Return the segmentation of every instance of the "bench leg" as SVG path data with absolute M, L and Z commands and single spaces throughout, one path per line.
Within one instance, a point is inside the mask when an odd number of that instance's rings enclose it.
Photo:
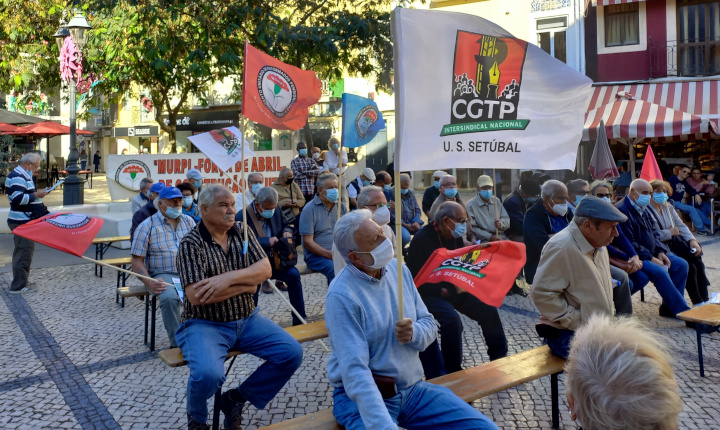
M 145 317 L 144 338 L 144 344 L 146 345 L 148 344 L 149 318 L 149 311 L 150 301 L 149 296 L 145 296 Z
M 696 324 L 696 329 L 698 349 L 698 355 L 700 371 L 700 376 L 703 377 L 705 376 L 704 371 L 704 365 L 702 347 L 702 332 L 700 328 L 700 324 Z
M 150 328 L 150 334 L 149 345 L 146 338 L 146 344 L 149 348 L 151 352 L 155 350 L 155 333 L 156 323 L 155 325 L 156 315 L 157 300 L 156 296 L 152 296 L 151 301 L 151 305 Z M 146 325 L 146 332 L 147 330 L 147 323 Z
M 117 291 L 117 290 L 121 285 L 121 280 L 122 272 L 118 271 L 117 273 L 116 290 L 116 303 L 119 303 L 119 294 Z M 123 300 L 121 307 L 124 307 L 124 302 Z
M 558 381 L 558 377 L 559 373 L 551 374 L 551 386 L 552 408 L 552 428 L 556 430 L 559 429 L 559 398 Z
M 129 277 L 131 275 L 126 274 L 123 272 L 118 272 L 121 274 L 122 278 L 122 287 L 126 287 L 126 281 Z M 124 296 L 123 298 L 122 296 L 121 303 L 121 307 L 124 308 L 125 300 Z M 125 269 L 126 267 L 126 265 L 122 265 L 121 268 Z
M 212 430 L 219 430 L 220 418 L 220 401 L 222 393 L 222 387 L 220 387 L 214 396 L 214 406 L 213 415 Z M 234 363 L 237 356 L 233 356 L 227 369 L 225 373 L 226 379 Z
M 96 260 L 100 260 L 102 259 L 100 256 L 100 246 L 103 244 L 96 244 L 95 247 L 95 258 Z M 96 264 L 95 267 L 95 276 L 98 276 L 99 268 L 103 267 Z
M 641 296 L 641 302 L 645 302 L 644 288 L 643 286 L 640 290 Z

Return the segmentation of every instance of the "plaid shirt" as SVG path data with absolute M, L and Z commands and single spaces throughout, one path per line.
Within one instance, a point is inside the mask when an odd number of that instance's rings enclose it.
M 291 164 L 291 168 L 295 176 L 295 182 L 299 185 L 301 190 L 304 195 L 310 195 L 314 194 L 314 182 L 320 170 L 316 162 L 312 158 L 299 156 L 292 159 Z
M 176 273 L 175 260 L 181 239 L 195 227 L 194 219 L 186 215 L 180 215 L 178 226 L 175 230 L 163 213 L 159 211 L 141 223 L 134 232 L 131 250 L 131 255 L 145 257 L 145 265 L 151 277 L 161 273 Z
M 419 221 L 421 217 L 421 211 L 416 198 L 412 190 L 409 190 L 407 194 L 403 195 L 401 193 L 401 212 L 402 222 L 408 224 L 412 223 L 414 219 Z M 393 186 L 391 193 L 394 201 L 395 189 Z

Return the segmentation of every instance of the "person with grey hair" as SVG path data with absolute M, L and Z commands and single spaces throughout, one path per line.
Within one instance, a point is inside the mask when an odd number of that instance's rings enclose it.
M 349 429 L 393 429 L 401 426 L 408 429 L 425 428 L 430 421 L 436 428 L 464 429 L 498 429 L 493 423 L 478 411 L 444 387 L 423 381 L 423 368 L 417 353 L 426 349 L 437 338 L 437 325 L 421 299 L 409 269 L 403 265 L 401 274 L 393 257 L 392 246 L 379 225 L 372 220 L 372 213 L 364 208 L 344 215 L 337 223 L 333 237 L 335 245 L 348 264 L 329 285 L 326 301 L 326 319 L 332 350 L 327 366 L 328 377 L 334 389 L 333 414 L 340 425 Z M 402 276 L 404 319 L 398 316 L 399 295 L 397 290 L 398 276 Z
M 302 240 L 305 262 L 310 269 L 322 273 L 330 283 L 335 276 L 332 252 L 333 243 L 332 238 L 333 230 L 338 219 L 338 211 L 341 215 L 347 213 L 347 209 L 344 204 L 339 203 L 338 179 L 335 174 L 325 172 L 318 177 L 317 185 L 318 193 L 312 201 L 308 203 L 300 215 L 299 230 Z
M 606 248 L 618 234 L 618 224 L 627 221 L 627 217 L 611 204 L 593 196 L 586 196 L 578 206 L 572 223 L 548 240 L 543 249 L 531 291 L 533 301 L 540 313 L 540 323 L 537 327 L 538 334 L 546 340 L 552 352 L 566 359 L 570 341 L 575 331 L 594 314 L 614 316 L 615 312 L 613 300 L 613 280 L 611 275 L 608 252 Z
M 249 225 L 269 259 L 272 267 L 272 274 L 271 278 L 283 283 L 283 287 L 276 285 L 283 291 L 287 291 L 291 305 L 296 309 L 301 316 L 305 318 L 305 311 L 301 278 L 298 270 L 295 266 L 287 269 L 277 267 L 274 262 L 275 252 L 279 242 L 284 241 L 294 247 L 293 230 L 292 226 L 288 225 L 281 211 L 277 210 L 279 203 L 278 192 L 272 187 L 264 187 L 257 191 L 255 201 L 246 207 L 247 214 L 250 221 Z M 274 292 L 266 281 L 259 285 L 258 290 L 268 294 Z M 302 323 L 295 315 L 291 313 L 293 325 L 298 325 Z M 235 221 L 243 221 L 242 211 L 238 211 Z M 258 299 L 258 291 L 252 295 L 256 306 Z
M 38 153 L 26 153 L 20 159 L 17 167 L 8 174 L 5 184 L 6 190 L 10 205 L 7 222 L 11 231 L 20 226 L 50 213 L 41 200 L 48 194 L 47 190 L 37 190 L 33 180 L 33 175 L 40 168 L 41 158 Z M 12 260 L 12 270 L 13 276 L 10 287 L 9 293 L 16 294 L 36 291 L 35 285 L 28 283 L 35 242 L 17 235 L 13 235 L 14 245 Z
M 139 187 L 139 191 L 138 195 L 133 198 L 131 202 L 131 213 L 134 215 L 142 206 L 146 205 L 149 200 L 147 195 L 150 193 L 150 189 L 154 182 L 152 178 L 148 177 L 144 177 L 140 182 Z
M 432 185 L 428 186 L 425 190 L 423 195 L 422 204 L 422 210 L 425 215 L 430 219 L 429 212 L 433 204 L 437 198 L 440 194 L 439 188 L 440 186 L 440 179 L 444 176 L 448 175 L 446 171 L 438 170 L 433 173 L 432 180 Z
M 595 315 L 583 326 L 577 330 L 565 365 L 566 379 L 566 394 L 572 418 L 586 430 L 653 429 L 658 430 L 675 430 L 679 428 L 679 416 L 683 407 L 680 391 L 671 366 L 668 348 L 657 334 L 629 318 L 613 319 L 607 316 Z
M 428 219 L 433 220 L 436 218 L 436 213 L 439 207 L 444 203 L 450 201 L 458 203 L 465 209 L 467 208 L 458 193 L 458 187 L 456 178 L 451 175 L 444 175 L 439 182 L 439 194 L 428 213 Z M 477 240 L 476 236 L 472 229 L 469 219 L 466 228 L 466 232 L 465 237 L 468 242 L 468 244 Z
M 372 185 L 368 185 L 363 188 L 358 195 L 357 200 L 358 208 L 370 210 L 373 215 L 373 220 L 382 228 L 385 235 L 391 242 L 393 246 L 393 256 L 396 257 L 396 248 L 395 235 L 392 228 L 389 224 L 391 218 L 388 203 L 382 188 Z M 345 266 L 344 254 L 339 253 L 334 244 L 332 252 L 335 271 L 336 276 Z
M 402 242 L 403 248 L 410 242 L 412 238 L 422 227 L 425 224 L 421 218 L 421 210 L 416 198 L 411 188 L 411 177 L 407 174 L 403 172 L 400 176 L 401 208 L 401 222 Z M 390 223 L 395 224 L 395 215 L 393 211 Z M 394 186 L 391 191 L 393 201 L 395 197 L 395 190 Z
M 523 235 L 526 247 L 526 262 L 524 270 L 527 283 L 532 285 L 542 250 L 548 240 L 567 226 L 572 219 L 573 215 L 568 209 L 568 194 L 566 186 L 558 180 L 546 180 L 541 187 L 541 198 L 534 203 L 526 213 L 523 225 Z
M 189 369 L 187 392 L 188 429 L 207 429 L 208 408 L 207 401 L 227 382 L 223 364 L 229 351 L 242 351 L 260 358 L 263 364 L 248 375 L 241 384 L 222 393 L 218 407 L 225 415 L 224 428 L 230 430 L 241 429 L 243 410 L 247 402 L 261 410 L 274 398 L 302 363 L 303 350 L 299 343 L 287 332 L 258 312 L 251 297 L 258 285 L 272 275 L 271 264 L 251 228 L 247 232 L 247 251 L 243 252 L 243 224 L 236 221 L 235 197 L 226 186 L 213 184 L 203 189 L 199 197 L 201 220 L 180 242 L 176 263 L 185 295 L 183 318 L 175 336 Z
M 341 154 L 339 146 L 340 141 L 337 136 L 332 136 L 328 142 L 328 149 L 324 154 L 324 161 L 322 171 L 330 172 L 336 175 L 341 175 L 340 169 L 342 166 L 342 173 L 344 173 L 348 163 L 348 159 L 347 152 L 343 149 Z
M 575 180 L 568 181 L 566 185 L 568 192 L 568 209 L 574 212 L 576 207 L 583 198 L 590 193 L 590 188 L 589 184 L 586 180 L 580 179 L 573 179 Z
M 462 338 L 463 324 L 458 312 L 463 314 L 480 325 L 487 348 L 488 357 L 493 360 L 505 357 L 508 351 L 508 344 L 497 308 L 484 303 L 474 296 L 446 282 L 428 284 L 418 285 L 418 290 L 427 308 L 439 322 L 442 357 L 437 352 L 437 344 L 420 354 L 427 379 L 442 375 L 444 361 L 444 369 L 448 374 L 462 369 L 463 353 L 463 342 Z M 436 212 L 436 218 L 418 232 L 410 243 L 407 253 L 407 264 L 413 276 L 417 276 L 421 269 L 430 258 L 435 250 L 442 248 L 453 250 L 465 247 L 463 240 L 465 233 L 464 229 L 467 222 L 467 212 L 459 203 L 447 202 L 440 206 Z
M 264 178 L 262 174 L 258 172 L 253 172 L 248 174 L 246 181 L 247 185 L 247 189 L 245 191 L 245 206 L 250 205 L 254 201 L 256 192 L 261 188 L 265 187 L 265 182 Z M 236 199 L 236 208 L 242 208 L 241 202 L 242 198 L 242 192 L 240 192 L 235 195 Z
M 294 173 L 292 169 L 285 167 L 280 171 L 278 179 L 273 183 L 272 187 L 278 194 L 278 204 L 288 223 L 292 224 L 296 226 L 296 221 L 292 218 L 297 218 L 300 212 L 306 203 L 305 198 L 299 185 L 294 180 Z

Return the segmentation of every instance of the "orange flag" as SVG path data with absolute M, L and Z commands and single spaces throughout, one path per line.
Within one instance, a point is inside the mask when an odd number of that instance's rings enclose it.
M 648 182 L 652 181 L 656 179 L 663 180 L 663 178 L 660 169 L 650 145 L 648 145 L 640 175 L 640 178 L 647 180 Z
M 246 118 L 274 129 L 295 130 L 302 128 L 307 122 L 308 116 L 308 107 L 317 103 L 321 96 L 321 90 L 322 84 L 314 71 L 306 71 L 284 63 L 256 49 L 246 42 L 245 47 L 245 63 L 242 108 L 242 113 Z
M 498 241 L 479 245 L 473 245 L 455 250 L 450 250 L 443 248 L 435 250 L 429 259 L 414 279 L 415 284 L 419 286 L 428 283 L 448 282 L 476 297 L 486 304 L 497 307 L 501 306 L 504 298 L 514 283 L 515 279 L 526 262 L 525 244 L 509 241 Z

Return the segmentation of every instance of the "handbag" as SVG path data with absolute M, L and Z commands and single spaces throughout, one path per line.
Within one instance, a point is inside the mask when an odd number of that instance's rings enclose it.
M 611 265 L 612 265 L 619 268 L 629 274 L 632 267 L 631 264 L 627 261 L 620 259 L 612 257 L 610 257 L 609 260 Z
M 286 209 L 282 209 L 282 214 L 285 222 L 290 225 L 294 225 L 296 221 L 296 216 L 294 215 L 293 208 L 284 208 Z M 290 186 L 290 197 L 291 201 L 293 200 L 293 196 L 292 191 L 293 189 L 291 184 Z
M 694 255 L 688 242 L 679 236 L 673 236 L 670 241 L 666 242 L 672 252 L 676 254 L 681 258 L 686 259 L 694 256 Z
M 296 266 L 297 262 L 297 258 L 296 247 L 294 239 L 285 237 L 277 239 L 279 240 L 272 246 L 273 254 L 272 262 L 275 269 L 284 271 Z

